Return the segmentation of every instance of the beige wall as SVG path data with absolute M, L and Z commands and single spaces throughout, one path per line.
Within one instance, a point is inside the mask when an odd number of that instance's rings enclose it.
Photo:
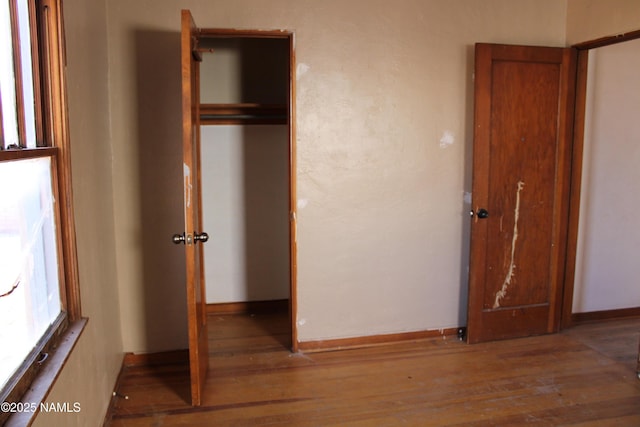
M 67 52 L 67 84 L 69 100 L 70 132 L 72 143 L 72 166 L 82 313 L 89 321 L 84 332 L 48 398 L 48 402 L 78 402 L 81 406 L 80 413 L 40 413 L 33 426 L 60 427 L 101 425 L 121 364 L 123 352 L 119 310 L 115 253 L 113 202 L 113 190 L 111 172 L 112 154 L 109 115 L 108 71 L 105 8 L 104 2 L 76 0 L 64 0 Z
M 109 66 L 115 224 L 118 277 L 117 283 L 120 295 L 120 316 L 123 326 L 123 345 L 126 352 L 155 352 L 187 347 L 184 271 L 184 249 L 171 243 L 171 235 L 183 231 L 181 138 L 180 43 L 176 28 L 168 28 L 160 23 L 168 18 L 161 4 L 154 2 L 109 2 L 107 4 L 108 14 Z
M 567 45 L 571 45 L 600 38 L 639 30 L 640 2 L 636 0 L 567 0 L 567 27 L 566 31 Z
M 477 41 L 561 46 L 635 28 L 640 16 L 636 1 L 587 0 L 509 0 L 323 1 L 193 0 L 189 1 L 113 0 L 106 2 L 65 0 L 69 73 L 69 92 L 83 310 L 90 324 L 49 397 L 51 401 L 81 401 L 81 414 L 40 414 L 36 426 L 101 425 L 124 351 L 148 352 L 187 347 L 181 251 L 169 243 L 171 234 L 182 229 L 181 206 L 179 42 L 179 8 L 191 8 L 200 27 L 287 29 L 295 32 L 298 69 L 297 87 L 299 250 L 299 332 L 302 340 L 420 330 L 460 325 L 465 322 L 468 224 L 465 194 L 469 189 L 472 98 L 472 44 Z
M 186 347 L 181 249 L 170 244 L 170 236 L 181 229 L 180 100 L 178 36 L 180 8 L 190 8 L 199 26 L 258 29 L 287 29 L 295 32 L 297 68 L 298 329 L 300 341 L 455 327 L 465 323 L 468 225 L 468 207 L 464 201 L 469 184 L 472 96 L 472 45 L 478 41 L 562 46 L 565 38 L 565 3 L 554 0 L 500 1 L 271 1 L 108 1 L 110 69 L 118 272 L 124 349 L 140 353 Z

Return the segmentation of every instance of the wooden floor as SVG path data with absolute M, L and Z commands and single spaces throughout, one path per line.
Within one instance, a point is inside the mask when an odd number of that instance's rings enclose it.
M 116 397 L 110 426 L 247 426 L 266 425 L 305 426 L 432 426 L 523 425 L 640 426 L 640 381 L 635 374 L 640 328 L 640 319 L 583 324 L 560 334 L 468 346 L 452 337 L 359 349 L 302 355 L 289 353 L 286 346 L 288 333 L 286 316 L 264 315 L 210 316 L 210 372 L 202 407 L 192 408 L 188 403 L 188 368 L 183 365 L 126 368 L 117 393 L 128 398 Z

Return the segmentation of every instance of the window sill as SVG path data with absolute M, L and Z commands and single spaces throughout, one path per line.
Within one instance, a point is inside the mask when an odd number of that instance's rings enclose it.
M 40 411 L 40 406 L 45 400 L 66 363 L 84 329 L 88 321 L 86 317 L 68 325 L 68 329 L 64 332 L 54 353 L 50 354 L 47 362 L 42 368 L 21 400 L 22 405 L 18 405 L 13 408 L 8 408 L 9 411 L 24 408 L 24 411 L 14 411 L 3 426 L 8 427 L 31 425 L 37 415 Z

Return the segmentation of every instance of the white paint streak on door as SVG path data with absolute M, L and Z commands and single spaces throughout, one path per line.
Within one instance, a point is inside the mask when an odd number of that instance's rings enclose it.
M 516 203 L 514 213 L 514 227 L 512 239 L 510 263 L 505 279 L 500 290 L 496 294 L 493 309 L 500 308 L 500 300 L 505 297 L 509 286 L 515 273 L 516 266 L 514 261 L 516 244 L 518 236 L 518 225 L 520 205 L 520 194 L 525 184 L 523 181 L 518 181 L 517 186 Z
M 191 203 L 191 198 L 192 188 L 190 168 L 186 163 L 183 164 L 184 168 L 184 198 L 186 207 L 190 207 Z

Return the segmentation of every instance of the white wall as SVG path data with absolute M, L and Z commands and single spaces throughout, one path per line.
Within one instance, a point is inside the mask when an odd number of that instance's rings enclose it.
M 568 46 L 609 36 L 627 33 L 639 29 L 640 5 L 639 0 L 566 0 L 567 12 L 566 41 Z
M 202 127 L 202 164 L 203 220 L 205 230 L 209 233 L 210 239 L 205 246 L 205 275 L 208 303 L 263 301 L 289 298 L 289 214 L 288 127 L 284 125 L 217 125 Z
M 592 50 L 589 53 L 588 88 L 582 181 L 580 221 L 573 307 L 575 313 L 635 307 L 640 307 L 640 264 L 637 257 L 640 252 L 640 230 L 637 219 L 640 206 L 637 196 L 640 179 L 640 122 L 637 117 L 640 110 L 640 39 Z

